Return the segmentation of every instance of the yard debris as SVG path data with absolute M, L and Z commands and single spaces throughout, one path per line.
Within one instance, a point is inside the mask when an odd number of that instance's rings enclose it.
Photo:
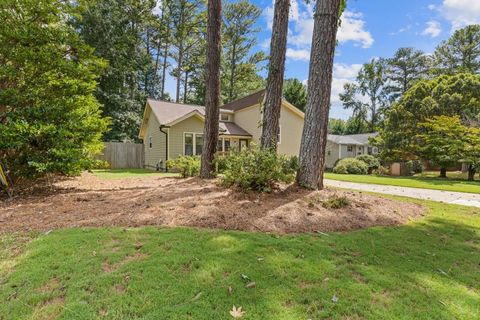
M 191 301 L 193 302 L 199 300 L 201 297 L 203 293 L 201 292 L 203 291 L 201 291 L 197 293 Z
M 53 230 L 51 229 L 47 231 L 46 230 L 45 235 L 49 235 Z
M 337 303 L 339 300 L 339 298 L 335 295 L 337 294 L 334 294 L 331 300 L 332 300 L 333 303 Z
M 231 295 L 233 291 L 233 289 L 230 285 L 227 290 L 228 294 Z
M 247 275 L 243 274 L 241 274 L 241 279 L 246 282 L 246 281 L 250 281 L 250 279 Z
M 437 268 L 438 272 L 446 276 L 448 276 L 447 272 L 443 271 L 442 269 L 438 268 L 438 270 Z
M 230 309 L 230 315 L 234 318 L 242 318 L 245 313 L 245 311 L 242 311 L 242 307 L 236 308 L 235 305 L 234 305 L 231 311 Z
M 265 259 L 262 257 L 257 257 L 257 261 L 262 261 Z
M 244 287 L 249 288 L 255 288 L 256 286 L 256 282 L 251 282 L 249 283 Z

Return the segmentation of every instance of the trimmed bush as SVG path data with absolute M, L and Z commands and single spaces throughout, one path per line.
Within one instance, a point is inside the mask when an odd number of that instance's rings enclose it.
M 222 182 L 228 186 L 234 186 L 244 190 L 251 190 L 263 192 L 270 192 L 278 182 L 290 183 L 293 182 L 298 165 L 298 159 L 295 157 L 290 157 L 279 155 L 274 151 L 269 149 L 262 150 L 258 148 L 252 148 L 250 149 L 245 149 L 239 152 L 235 152 L 225 157 L 224 162 L 225 167 L 223 171 Z
M 168 160 L 166 163 L 167 168 L 172 171 L 179 172 L 183 178 L 197 176 L 200 171 L 200 158 L 192 156 L 182 156 L 175 159 Z
M 424 167 L 421 161 L 419 160 L 411 160 L 406 163 L 407 169 L 410 172 L 408 173 L 415 174 L 421 173 L 424 171 Z
M 389 169 L 383 166 L 379 166 L 378 168 L 374 169 L 372 173 L 375 175 L 380 176 L 386 176 L 390 174 L 390 173 Z
M 368 167 L 366 163 L 362 161 L 355 158 L 343 158 L 345 159 L 341 159 L 333 169 L 334 174 L 335 173 L 344 174 L 367 174 L 368 172 Z
M 367 164 L 368 170 L 369 175 L 372 171 L 380 166 L 380 163 L 378 159 L 372 155 L 364 154 L 358 156 L 355 158 Z

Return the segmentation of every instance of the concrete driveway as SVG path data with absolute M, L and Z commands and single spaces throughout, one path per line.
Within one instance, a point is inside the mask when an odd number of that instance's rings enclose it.
M 477 207 L 480 207 L 480 194 L 467 193 L 447 191 L 436 190 L 405 187 L 359 183 L 340 181 L 325 179 L 324 181 L 326 186 L 350 189 L 386 194 L 409 197 L 414 198 L 461 205 Z

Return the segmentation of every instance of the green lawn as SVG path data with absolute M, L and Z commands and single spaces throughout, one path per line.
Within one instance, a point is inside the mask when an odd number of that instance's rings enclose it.
M 395 177 L 385 176 L 363 175 L 337 174 L 333 173 L 326 173 L 325 178 L 330 179 L 344 181 L 374 184 L 399 186 L 419 188 L 461 192 L 476 193 L 480 193 L 480 181 L 469 181 L 452 178 L 443 179 L 430 175 L 410 177 Z
M 153 176 L 164 177 L 176 177 L 180 176 L 176 173 L 171 173 L 159 172 L 151 170 L 145 169 L 99 169 L 97 170 L 93 170 L 94 175 L 104 179 L 132 178 L 143 177 Z
M 377 228 L 347 233 L 278 236 L 269 234 L 204 230 L 185 228 L 82 228 L 54 231 L 48 234 L 30 235 L 32 241 L 27 243 L 18 235 L 3 235 L 0 249 L 0 319 L 234 319 L 228 314 L 232 306 L 242 307 L 246 312 L 243 319 L 480 319 L 480 209 L 429 202 L 424 202 L 431 209 L 426 218 L 395 228 Z M 255 288 L 245 288 L 248 282 L 255 282 Z

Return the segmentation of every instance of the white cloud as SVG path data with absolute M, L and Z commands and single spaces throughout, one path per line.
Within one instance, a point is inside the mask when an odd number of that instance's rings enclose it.
M 297 60 L 309 61 L 310 59 L 310 52 L 309 50 L 301 49 L 297 49 L 287 48 L 286 52 L 286 56 L 288 59 Z
M 337 34 L 337 38 L 339 42 L 343 42 L 352 41 L 357 45 L 361 44 L 362 48 L 369 48 L 373 44 L 374 40 L 372 36 L 369 31 L 365 30 L 365 22 L 361 13 L 353 12 L 349 11 L 345 11 L 342 16 L 342 22 Z
M 374 40 L 370 32 L 365 29 L 365 22 L 362 14 L 357 12 L 345 11 L 342 16 L 342 20 L 341 25 L 337 33 L 337 38 L 340 43 L 352 42 L 356 45 L 360 45 L 364 48 L 368 48 L 373 44 Z M 299 14 L 298 20 L 296 20 L 289 36 L 289 43 L 299 46 L 309 46 L 312 40 L 313 28 L 314 24 L 313 17 L 313 10 L 309 7 L 308 7 Z
M 442 5 L 432 7 L 435 9 L 447 20 L 451 23 L 452 27 L 452 31 L 463 27 L 467 25 L 480 23 L 480 1 L 476 0 L 443 0 Z
M 355 78 L 362 67 L 362 65 L 360 64 L 352 64 L 350 65 L 342 63 L 335 63 L 334 66 L 333 71 L 333 75 L 334 77 L 343 78 Z
M 440 23 L 436 21 L 432 20 L 426 23 L 427 27 L 423 30 L 422 35 L 429 36 L 432 38 L 439 36 L 442 31 Z

